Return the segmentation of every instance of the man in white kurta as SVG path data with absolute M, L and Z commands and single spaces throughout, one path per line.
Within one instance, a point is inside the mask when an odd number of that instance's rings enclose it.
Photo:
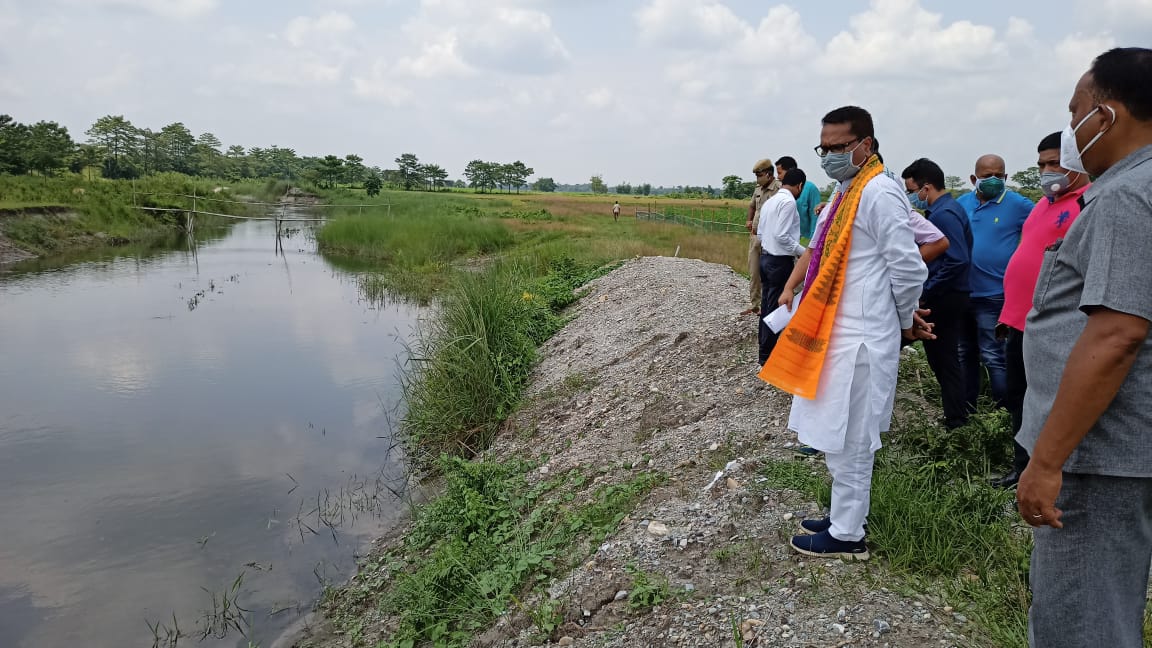
M 927 271 L 908 223 L 905 191 L 883 172 L 865 185 L 853 225 L 845 279 L 815 399 L 794 397 L 788 425 L 802 442 L 824 452 L 833 483 L 830 518 L 802 521 L 803 535 L 793 538 L 792 547 L 808 555 L 868 558 L 863 529 L 869 510 L 874 453 L 881 447 L 880 434 L 890 428 L 897 376 L 901 335 L 914 338 L 914 316 Z M 851 121 L 837 124 L 838 110 L 826 116 L 821 148 L 826 155 L 824 169 L 846 189 L 860 167 L 871 157 L 872 120 L 863 109 L 855 108 L 867 118 L 866 123 L 850 110 Z M 822 210 L 815 232 L 821 233 L 831 209 Z M 795 286 L 804 278 L 799 268 L 789 283 Z M 849 164 L 827 164 L 837 150 L 841 151 L 837 162 Z M 808 262 L 809 254 L 803 255 L 801 266 Z

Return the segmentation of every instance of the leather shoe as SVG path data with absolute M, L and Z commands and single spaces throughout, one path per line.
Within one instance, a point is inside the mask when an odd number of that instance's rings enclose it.
M 993 487 L 1003 489 L 1009 489 L 1015 487 L 1020 479 L 1020 475 L 1015 471 L 1013 471 L 998 479 L 994 479 L 990 482 Z

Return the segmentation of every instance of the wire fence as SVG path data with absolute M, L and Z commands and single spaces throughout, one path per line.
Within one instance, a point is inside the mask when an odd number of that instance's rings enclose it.
M 291 216 L 284 215 L 284 209 L 294 210 L 300 208 L 308 210 L 331 209 L 363 215 L 365 209 L 386 210 L 386 216 L 392 217 L 392 207 L 391 203 L 347 204 L 337 204 L 313 202 L 302 203 L 289 200 L 270 202 L 251 200 L 236 200 L 196 194 L 156 192 L 138 192 L 133 188 L 133 206 L 143 211 L 156 213 L 171 212 L 189 215 L 199 214 L 233 219 L 264 220 L 280 222 L 293 221 L 307 221 L 318 222 L 326 220 L 331 214 L 315 217 L 311 217 L 297 213 Z M 221 205 L 215 212 L 203 208 L 205 203 Z
M 650 206 L 648 210 L 636 210 L 635 215 L 638 220 L 673 223 L 697 228 L 707 232 L 738 234 L 749 234 L 746 227 L 747 207 L 717 207 L 682 205 L 664 205 L 659 207 Z

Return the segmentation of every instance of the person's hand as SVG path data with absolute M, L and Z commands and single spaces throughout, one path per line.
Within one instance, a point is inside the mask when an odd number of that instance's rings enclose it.
M 926 321 L 924 318 L 932 312 L 928 309 L 919 309 L 914 312 L 913 321 L 913 327 L 906 329 L 902 329 L 902 335 L 905 339 L 912 340 L 933 340 L 937 338 L 933 332 L 934 324 Z
M 747 220 L 746 223 L 746 228 L 751 234 L 753 231 L 753 221 L 751 220 Z
M 816 206 L 815 211 L 815 212 L 818 216 L 823 210 L 827 204 L 827 202 L 821 202 Z
M 1007 340 L 1009 333 L 1009 326 L 1001 322 L 996 325 L 994 330 L 995 336 L 998 341 L 1002 341 Z
M 788 312 L 792 312 L 792 306 L 794 298 L 794 294 L 792 290 L 786 288 L 782 293 L 778 300 L 778 305 L 787 307 Z
M 1062 472 L 1060 468 L 1052 469 L 1039 466 L 1032 461 L 1021 476 L 1017 486 L 1017 505 L 1020 516 L 1028 524 L 1034 527 L 1049 526 L 1056 528 L 1064 527 L 1061 521 L 1062 511 L 1054 506 L 1062 485 Z

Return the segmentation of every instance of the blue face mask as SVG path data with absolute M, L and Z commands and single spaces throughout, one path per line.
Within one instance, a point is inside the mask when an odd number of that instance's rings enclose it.
M 920 199 L 918 195 L 919 191 L 908 192 L 907 197 L 913 208 L 920 210 L 925 210 L 930 206 L 927 200 Z

